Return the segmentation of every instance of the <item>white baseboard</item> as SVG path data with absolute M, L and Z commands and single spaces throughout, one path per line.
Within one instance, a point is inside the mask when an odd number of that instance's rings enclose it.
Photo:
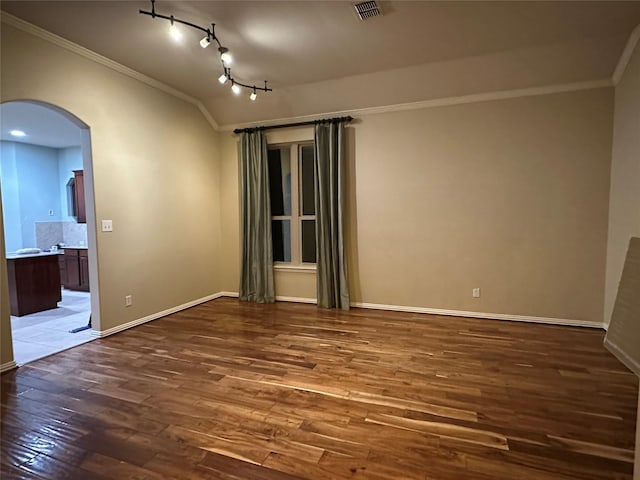
M 376 304 L 369 303 L 351 302 L 352 307 L 415 313 L 423 313 L 437 315 L 454 316 L 497 320 L 512 321 L 568 326 L 575 326 L 593 328 L 603 328 L 603 323 L 592 321 L 530 316 L 506 314 L 477 312 L 469 311 L 448 310 L 422 307 Z
M 280 296 L 276 296 L 275 298 L 277 302 L 278 301 L 297 303 L 313 304 L 317 304 L 317 299 L 313 298 L 298 297 Z
M 275 299 L 277 301 L 290 302 L 295 303 L 316 304 L 317 300 L 314 298 L 299 297 L 281 296 L 276 296 Z M 219 293 L 220 297 L 224 297 L 239 298 L 239 292 L 234 292 L 224 291 Z
M 222 292 L 203 297 L 184 304 L 159 312 L 119 325 L 103 331 L 92 330 L 92 335 L 96 338 L 103 338 L 130 328 L 167 316 L 192 307 L 221 297 L 226 295 Z
M 605 337 L 604 346 L 621 362 L 632 372 L 640 377 L 640 364 L 636 360 L 632 358 L 616 345 L 617 344 L 612 343 L 608 337 Z
M 352 302 L 351 306 L 357 308 L 403 312 L 487 319 L 509 321 L 513 321 L 594 328 L 606 328 L 605 324 L 600 322 L 555 318 L 476 312 L 438 309 L 432 308 Z M 236 298 L 240 295 L 236 292 L 222 291 L 199 299 L 119 325 L 103 331 L 92 330 L 92 338 L 103 338 L 134 327 L 172 314 L 221 297 Z M 276 301 L 311 304 L 317 304 L 317 299 L 313 298 L 280 296 L 276 296 Z M 0 373 L 18 367 L 14 360 L 0 365 Z M 605 343 L 609 348 L 618 351 L 617 347 L 609 343 Z M 636 364 L 632 362 L 632 367 L 639 368 Z
M 230 297 L 234 298 L 238 298 L 240 293 L 236 292 L 222 291 L 224 292 L 219 292 L 219 296 Z
M 514 321 L 595 328 L 604 328 L 603 323 L 597 322 L 567 319 L 489 313 L 439 309 L 419 307 L 352 302 L 351 306 L 357 308 L 440 315 L 499 320 Z M 93 338 L 103 338 L 108 336 L 163 317 L 221 297 L 229 297 L 236 298 L 240 295 L 236 292 L 223 291 L 159 312 L 101 331 L 92 330 Z M 317 300 L 312 298 L 281 296 L 276 296 L 277 301 L 312 304 L 316 304 Z M 9 363 L 6 369 L 13 368 Z
M 503 314 L 439 309 L 422 307 L 380 304 L 357 302 L 351 302 L 350 306 L 356 308 L 416 313 L 486 319 L 546 324 L 566 326 L 574 326 L 600 329 L 605 328 L 605 324 L 601 322 L 556 318 Z M 317 304 L 317 300 L 310 298 L 291 297 L 283 296 L 276 296 L 276 300 L 288 302 Z M 221 296 L 238 297 L 238 292 L 221 292 Z
M 17 368 L 17 366 L 16 362 L 12 360 L 12 361 L 5 363 L 0 365 L 0 373 L 1 373 Z
M 314 298 L 299 297 L 281 296 L 276 296 L 275 299 L 277 301 L 290 302 L 295 303 L 316 304 L 317 300 Z M 235 298 L 239 298 L 239 292 L 233 292 L 223 291 L 225 292 L 220 292 L 220 296 Z

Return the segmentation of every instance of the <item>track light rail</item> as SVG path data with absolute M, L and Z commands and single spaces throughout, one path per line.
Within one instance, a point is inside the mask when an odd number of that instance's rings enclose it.
M 264 80 L 264 86 L 259 86 L 255 84 L 251 85 L 239 81 L 231 75 L 231 67 L 230 69 L 231 57 L 228 48 L 222 45 L 215 33 L 215 24 L 211 23 L 211 28 L 205 28 L 194 23 L 177 18 L 172 15 L 167 15 L 156 12 L 155 7 L 155 0 L 151 0 L 151 11 L 139 9 L 139 13 L 145 15 L 169 21 L 171 29 L 176 24 L 181 24 L 202 32 L 206 35 L 200 42 L 202 48 L 208 47 L 212 41 L 216 41 L 220 55 L 220 59 L 223 69 L 223 74 L 218 78 L 219 82 L 223 84 L 230 81 L 232 90 L 236 94 L 240 93 L 240 87 L 251 90 L 250 100 L 255 100 L 257 96 L 257 91 L 269 92 L 274 90 L 268 86 L 268 82 Z

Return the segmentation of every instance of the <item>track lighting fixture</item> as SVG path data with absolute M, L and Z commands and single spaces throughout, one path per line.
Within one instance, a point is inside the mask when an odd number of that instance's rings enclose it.
M 268 87 L 267 81 L 264 81 L 264 87 L 246 84 L 239 81 L 231 76 L 230 66 L 232 62 L 232 56 L 227 47 L 223 46 L 215 34 L 215 24 L 211 24 L 210 29 L 176 18 L 172 15 L 168 15 L 160 14 L 155 11 L 155 0 L 151 0 L 151 11 L 139 10 L 140 14 L 148 15 L 152 17 L 170 21 L 169 31 L 172 37 L 176 40 L 182 39 L 182 33 L 179 29 L 176 24 L 186 25 L 207 35 L 199 41 L 200 45 L 203 49 L 208 47 L 213 42 L 217 42 L 220 61 L 223 69 L 223 74 L 217 79 L 222 85 L 231 80 L 231 89 L 233 93 L 237 95 L 241 92 L 242 88 L 253 90 L 249 97 L 251 101 L 255 101 L 257 97 L 257 91 L 271 92 L 272 88 Z
M 220 58 L 222 62 L 225 66 L 229 66 L 232 62 L 232 57 L 227 48 L 225 47 L 219 47 L 220 57 Z
M 173 17 L 170 18 L 171 22 L 169 28 L 169 32 L 171 37 L 175 40 L 177 41 L 181 39 L 182 38 L 182 34 L 178 28 L 174 23 Z

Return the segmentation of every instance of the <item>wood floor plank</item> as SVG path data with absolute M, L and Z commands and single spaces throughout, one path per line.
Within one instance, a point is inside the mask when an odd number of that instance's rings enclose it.
M 286 480 L 406 479 L 425 480 L 632 480 L 638 380 L 602 347 L 603 331 L 590 329 L 356 309 L 347 312 L 291 303 L 249 304 L 233 299 L 218 299 L 6 372 L 1 376 L 1 471 L 3 479 Z
M 128 480 L 172 480 L 172 478 L 152 471 L 133 464 L 122 461 L 97 453 L 92 453 L 81 463 L 81 468 L 94 474 L 99 474 L 111 479 Z

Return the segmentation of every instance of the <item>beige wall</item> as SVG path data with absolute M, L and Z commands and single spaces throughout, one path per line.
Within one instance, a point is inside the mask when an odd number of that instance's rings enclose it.
M 348 234 L 349 265 L 352 301 L 357 302 L 595 321 L 602 322 L 611 147 L 612 89 L 603 89 L 364 116 L 349 128 L 350 164 L 348 174 L 349 191 Z M 236 187 L 226 200 L 237 197 L 237 154 L 233 148 L 227 148 L 224 157 L 227 172 L 223 184 Z M 276 295 L 297 297 L 301 287 L 280 281 Z M 237 270 L 230 269 L 226 289 L 237 291 Z M 237 235 L 237 213 L 229 213 L 224 222 L 235 222 L 229 231 Z M 238 265 L 237 250 L 228 252 L 230 264 Z M 481 287 L 481 298 L 472 298 L 471 289 Z M 302 297 L 315 291 L 305 288 Z M 234 143 L 230 135 L 224 142 Z
M 195 106 L 111 69 L 3 23 L 2 28 L 2 101 L 29 99 L 47 102 L 67 110 L 89 125 L 91 131 L 96 219 L 113 219 L 113 233 L 97 232 L 97 249 L 99 266 L 101 331 L 219 292 L 222 286 L 220 266 L 221 246 L 220 222 L 219 147 L 218 136 Z M 123 297 L 128 294 L 133 295 L 134 306 L 125 309 Z
M 223 133 L 221 137 L 221 202 L 225 207 L 221 212 L 222 255 L 221 260 L 221 268 L 224 280 L 222 290 L 229 292 L 238 292 L 239 288 L 240 262 L 240 234 L 239 211 L 240 198 L 239 187 L 239 170 L 240 166 L 238 161 L 239 147 L 237 136 L 229 133 Z
M 615 88 L 615 104 L 614 109 L 612 157 L 607 256 L 605 303 L 605 323 L 610 322 L 630 238 L 640 236 L 640 63 L 640 44 L 638 42 L 620 81 Z M 636 444 L 634 470 L 634 480 L 640 480 L 640 390 L 639 393 L 636 433 Z
M 640 44 L 638 44 L 622 77 L 615 89 L 615 102 L 613 126 L 613 139 L 608 241 L 605 304 L 605 322 L 610 321 L 630 237 L 640 235 Z
M 354 301 L 459 310 L 602 321 L 611 137 L 612 89 L 599 90 L 531 97 L 365 117 L 356 128 L 356 213 L 358 254 L 352 271 L 360 278 L 361 296 Z M 481 287 L 481 298 L 472 298 L 471 289 Z

